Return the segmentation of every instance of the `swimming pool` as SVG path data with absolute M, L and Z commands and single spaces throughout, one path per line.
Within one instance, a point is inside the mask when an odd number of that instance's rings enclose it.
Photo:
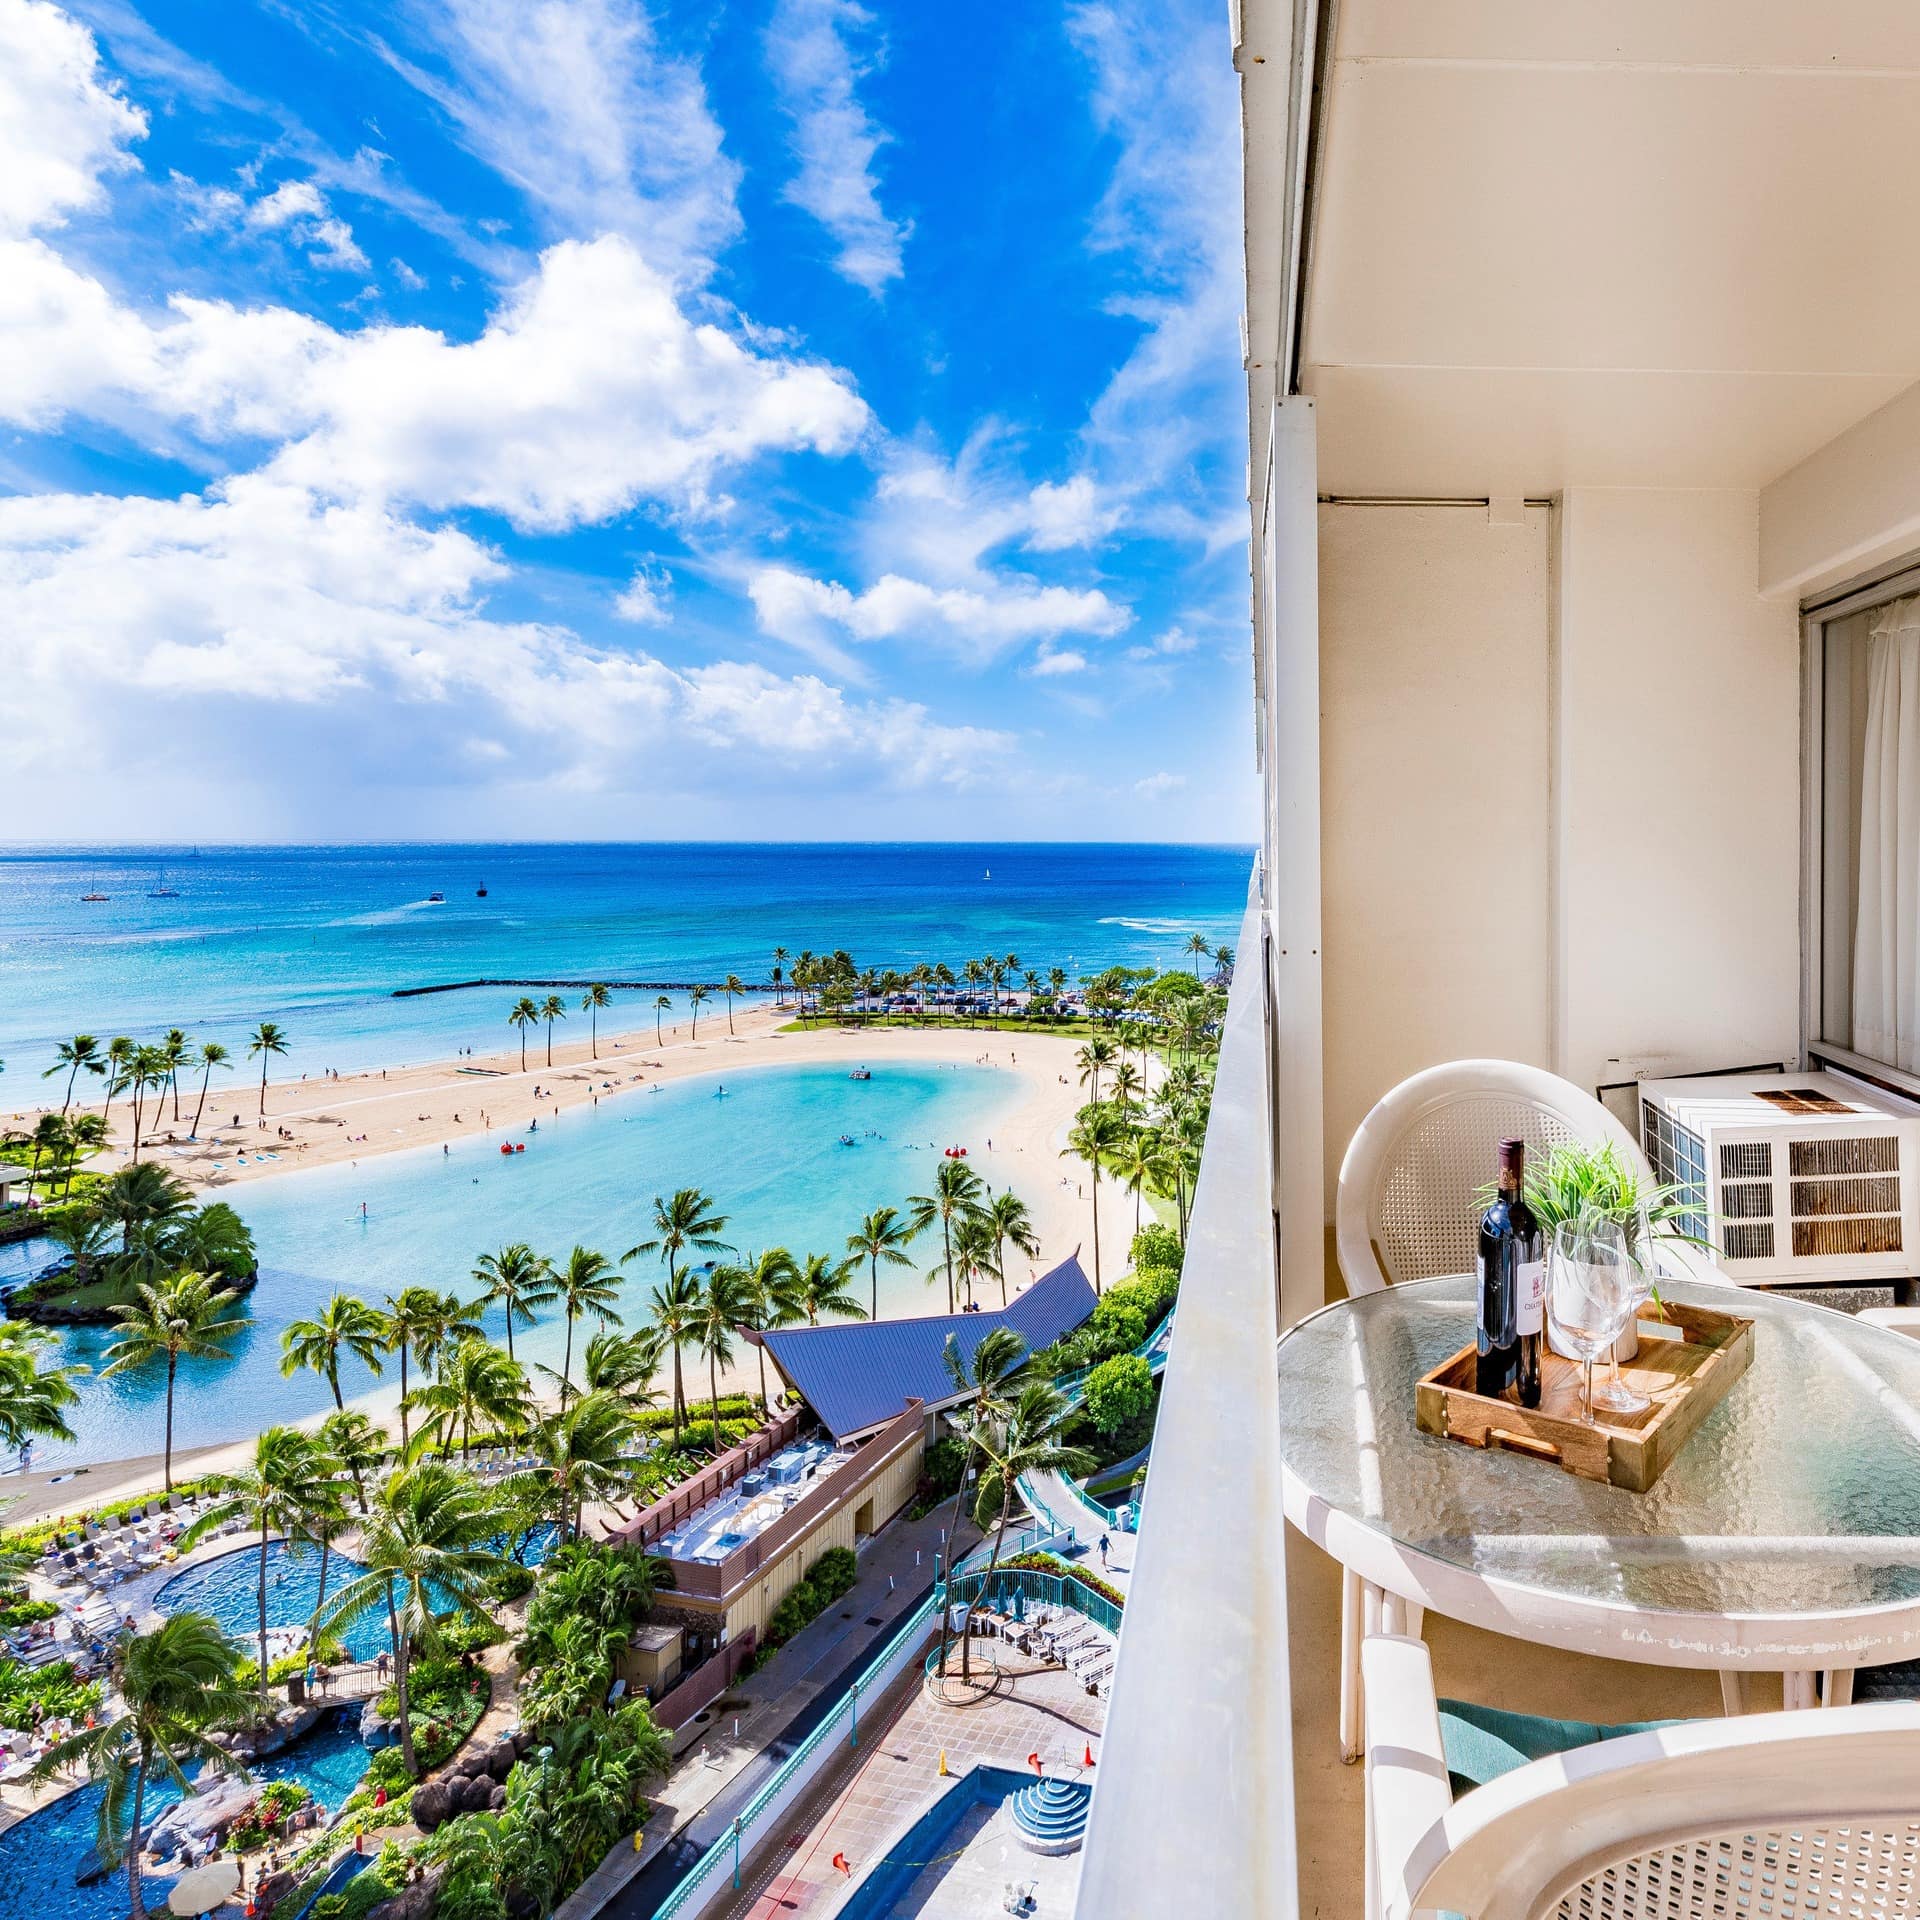
M 945 1143 L 983 1143 L 1020 1090 L 1014 1075 L 986 1067 L 877 1063 L 871 1081 L 852 1082 L 843 1066 L 785 1065 L 714 1074 L 591 1104 L 570 1082 L 536 1136 L 515 1132 L 529 1150 L 504 1158 L 496 1134 L 438 1147 L 264 1178 L 224 1190 L 255 1234 L 263 1276 L 246 1303 L 253 1322 L 225 1361 L 182 1361 L 175 1410 L 175 1453 L 327 1410 L 327 1385 L 312 1374 L 280 1374 L 280 1333 L 290 1321 L 315 1313 L 337 1288 L 374 1302 L 413 1283 L 469 1291 L 476 1256 L 518 1239 L 560 1258 L 577 1242 L 617 1255 L 647 1237 L 651 1197 L 691 1183 L 713 1193 L 730 1222 L 726 1237 L 745 1251 L 773 1246 L 838 1253 L 864 1213 L 926 1189 Z M 165 1371 L 159 1367 L 101 1377 L 111 1329 L 74 1329 L 61 1334 L 63 1358 L 93 1367 L 69 1416 L 77 1443 L 35 1448 L 40 1466 L 128 1458 L 159 1448 Z M 883 1313 L 925 1312 L 937 1306 L 919 1263 L 882 1272 Z M 515 1334 L 521 1361 L 560 1366 L 565 1327 L 554 1316 Z M 1053 1167 L 1000 1166 L 977 1145 L 975 1159 L 987 1179 L 1035 1188 L 1056 1177 Z M 397 1392 L 391 1369 L 380 1381 L 351 1360 L 342 1372 L 348 1396 Z M 626 1268 L 625 1299 L 636 1306 L 661 1276 L 654 1264 Z M 504 1340 L 497 1315 L 487 1331 Z
M 83 1887 L 75 1885 L 75 1877 L 93 1858 L 102 1788 L 88 1784 L 0 1834 L 0 1920 L 124 1920 L 127 1898 L 123 1871 Z M 324 1720 L 300 1742 L 248 1770 L 258 1784 L 287 1779 L 307 1787 L 330 1812 L 337 1809 L 363 1776 L 372 1755 L 357 1737 L 358 1706 Z M 179 1797 L 171 1783 L 159 1783 L 148 1797 L 142 1813 L 149 1821 Z M 156 1912 L 164 1910 L 166 1880 L 148 1881 L 146 1896 Z
M 252 1649 L 258 1636 L 259 1548 L 244 1547 L 190 1567 L 161 1587 L 153 1600 L 157 1610 L 170 1614 L 194 1609 L 209 1615 L 244 1648 Z M 267 1547 L 268 1628 L 307 1628 L 322 1597 L 319 1552 L 274 1540 Z M 363 1615 L 339 1633 L 352 1659 L 371 1660 L 393 1645 L 384 1608 Z M 328 1556 L 325 1595 L 336 1596 L 364 1569 L 340 1552 Z M 555 1530 L 546 1527 L 535 1535 L 526 1552 L 526 1565 L 539 1566 L 555 1540 Z

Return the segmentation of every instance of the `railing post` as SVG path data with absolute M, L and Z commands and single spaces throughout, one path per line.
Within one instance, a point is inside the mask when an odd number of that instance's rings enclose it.
M 850 1690 L 851 1731 L 850 1736 L 850 1745 L 857 1748 L 858 1742 L 858 1705 L 860 1693 L 860 1681 L 856 1679 Z
M 739 1889 L 742 1883 L 741 1854 L 742 1823 L 740 1817 L 736 1815 L 733 1821 L 731 1830 L 733 1853 L 732 1883 L 735 1890 Z

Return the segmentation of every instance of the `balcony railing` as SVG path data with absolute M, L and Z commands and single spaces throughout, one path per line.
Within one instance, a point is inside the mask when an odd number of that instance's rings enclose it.
M 1232 1914 L 1239 1920 L 1292 1920 L 1298 1907 L 1278 1412 L 1272 1374 L 1278 1315 L 1264 939 L 1257 896 L 1243 922 L 1154 1447 L 1075 1911 L 1084 1920 L 1115 1920 L 1182 1913 Z

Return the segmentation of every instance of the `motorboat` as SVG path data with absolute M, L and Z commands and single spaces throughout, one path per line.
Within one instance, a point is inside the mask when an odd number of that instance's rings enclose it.
M 427 904 L 433 904 L 444 903 L 445 897 L 444 892 L 434 891 L 427 896 Z

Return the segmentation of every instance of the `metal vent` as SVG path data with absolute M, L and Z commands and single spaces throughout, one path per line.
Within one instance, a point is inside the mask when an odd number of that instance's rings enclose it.
M 1861 1219 L 1826 1219 L 1796 1220 L 1792 1227 L 1793 1253 L 1797 1256 L 1843 1256 L 1900 1252 L 1902 1248 L 1902 1228 L 1899 1216 Z
M 1902 1203 L 1899 1178 L 1859 1178 L 1853 1179 L 1797 1180 L 1792 1183 L 1792 1214 L 1796 1218 L 1883 1214 L 1898 1215 Z
M 1728 1224 L 1722 1228 L 1724 1253 L 1728 1259 L 1739 1260 L 1769 1259 L 1773 1257 L 1775 1242 L 1774 1229 L 1771 1222 L 1757 1224 Z
M 1731 1219 L 1771 1218 L 1773 1211 L 1773 1190 L 1771 1182 L 1745 1182 L 1723 1185 L 1721 1192 L 1721 1214 Z
M 1897 1173 L 1899 1166 L 1899 1141 L 1894 1135 L 1867 1135 L 1794 1140 L 1789 1143 L 1789 1172 L 1795 1176 L 1839 1176 L 1870 1173 Z
M 1770 1179 L 1772 1172 L 1772 1144 L 1766 1141 L 1723 1144 L 1720 1148 L 1720 1173 L 1722 1181 L 1734 1179 Z

